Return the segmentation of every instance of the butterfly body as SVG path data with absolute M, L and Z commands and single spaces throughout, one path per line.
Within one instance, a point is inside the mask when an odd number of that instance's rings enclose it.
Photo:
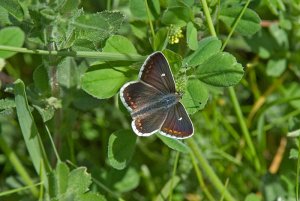
M 132 113 L 132 117 L 134 118 L 138 116 L 142 116 L 149 115 L 156 112 L 160 110 L 167 110 L 167 109 L 172 107 L 178 103 L 180 99 L 180 97 L 176 94 L 168 94 L 164 95 L 161 95 L 161 97 L 156 97 L 152 99 L 151 103 L 146 104 L 137 110 L 133 111 Z
M 133 119 L 132 124 L 131 124 L 134 131 L 137 135 L 144 136 L 148 136 L 156 132 L 158 132 L 169 137 L 181 139 L 189 137 L 193 135 L 194 129 L 191 121 L 183 105 L 179 102 L 181 98 L 182 94 L 176 92 L 174 79 L 167 61 L 163 54 L 160 52 L 155 52 L 148 57 L 141 68 L 139 75 L 139 80 L 126 83 L 120 90 L 120 97 L 124 105 L 129 111 Z

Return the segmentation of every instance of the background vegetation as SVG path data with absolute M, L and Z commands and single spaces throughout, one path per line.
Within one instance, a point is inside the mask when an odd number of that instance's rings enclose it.
M 140 200 L 211 200 L 244 200 L 251 201 L 298 200 L 300 158 L 299 160 L 300 70 L 300 0 L 253 1 L 229 0 L 225 1 L 209 0 L 108 0 L 104 1 L 56 0 L 10 0 L 0 2 L 0 78 L 1 82 L 0 119 L 0 200 Z M 128 81 L 137 79 L 139 69 L 145 58 L 154 51 L 162 51 L 168 59 L 177 82 L 177 88 L 184 92 L 183 102 L 191 116 L 195 127 L 194 137 L 182 141 L 155 135 L 145 138 L 136 136 L 130 128 L 131 119 L 118 97 L 119 88 Z

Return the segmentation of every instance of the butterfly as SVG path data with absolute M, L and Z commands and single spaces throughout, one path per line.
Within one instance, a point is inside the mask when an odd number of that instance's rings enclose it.
M 138 80 L 125 83 L 120 90 L 120 98 L 124 105 L 129 111 L 133 120 L 131 124 L 133 131 L 140 136 L 148 136 L 157 132 L 168 137 L 179 139 L 187 138 L 192 136 L 194 132 L 194 128 L 192 122 L 187 113 L 183 105 L 179 102 L 182 96 L 181 93 L 176 92 L 175 83 L 168 61 L 162 52 L 155 52 L 146 59 L 139 72 Z

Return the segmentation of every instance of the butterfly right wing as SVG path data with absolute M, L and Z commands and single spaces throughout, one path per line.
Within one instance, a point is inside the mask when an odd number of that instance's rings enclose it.
M 165 94 L 170 93 L 174 93 L 176 92 L 175 87 L 175 82 L 168 62 L 162 52 L 155 52 L 149 56 L 145 61 L 142 67 L 141 68 L 139 75 L 140 80 L 152 86 Z
M 149 104 L 153 99 L 161 97 L 163 95 L 161 92 L 147 84 L 139 81 L 133 81 L 125 84 L 123 86 L 120 90 L 120 98 L 124 105 L 131 113 L 132 114 L 143 108 Z
M 187 113 L 183 105 L 179 102 L 178 103 L 169 109 L 168 114 L 161 128 L 160 133 L 163 135 L 174 138 L 178 139 L 182 139 L 187 138 L 192 136 L 194 132 L 194 128 L 192 122 Z

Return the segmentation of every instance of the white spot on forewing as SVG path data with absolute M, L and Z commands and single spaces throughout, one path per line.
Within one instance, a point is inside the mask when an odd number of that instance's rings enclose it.
M 162 77 L 166 76 L 165 75 L 165 73 L 161 74 Z
M 182 119 L 182 117 L 181 117 L 177 120 L 181 121 Z

